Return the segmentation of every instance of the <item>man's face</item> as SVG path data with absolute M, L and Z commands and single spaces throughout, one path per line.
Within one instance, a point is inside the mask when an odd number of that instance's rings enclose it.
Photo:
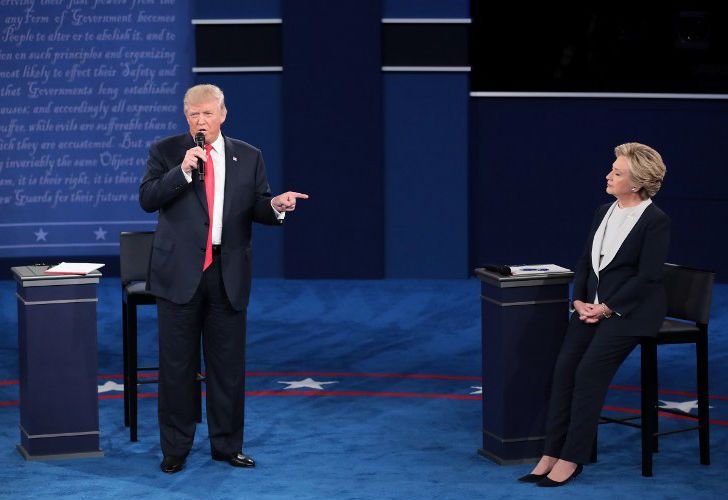
M 213 99 L 212 100 L 194 104 L 187 107 L 185 115 L 189 125 L 191 135 L 194 137 L 198 132 L 202 132 L 205 136 L 206 143 L 212 143 L 217 139 L 220 133 L 220 128 L 226 117 L 226 111 L 220 109 L 220 105 L 217 100 Z

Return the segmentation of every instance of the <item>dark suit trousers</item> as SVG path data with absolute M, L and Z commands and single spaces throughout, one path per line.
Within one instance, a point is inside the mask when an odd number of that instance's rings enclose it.
M 595 325 L 588 325 L 579 320 L 578 314 L 574 313 L 571 320 L 555 366 L 547 421 L 544 454 L 580 464 L 588 463 L 590 457 L 601 411 L 609 385 L 618 368 L 629 354 L 640 341 L 640 337 L 628 336 L 600 335 L 600 322 Z M 617 316 L 603 321 L 620 321 Z
M 158 409 L 161 447 L 164 455 L 186 456 L 192 447 L 196 425 L 195 418 L 195 368 L 201 333 L 207 378 L 206 389 L 207 421 L 211 447 L 224 454 L 242 450 L 244 418 L 245 357 L 245 334 L 246 312 L 233 310 L 224 291 L 220 261 L 218 256 L 204 273 L 198 288 L 191 301 L 185 304 L 176 304 L 158 297 L 160 375 Z

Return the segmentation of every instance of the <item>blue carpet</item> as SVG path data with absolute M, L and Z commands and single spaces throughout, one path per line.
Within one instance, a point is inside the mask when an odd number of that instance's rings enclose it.
M 14 449 L 18 441 L 17 328 L 14 282 L 0 281 L 0 382 L 0 415 L 0 498 L 219 498 L 376 499 L 565 498 L 614 498 L 620 496 L 685 499 L 726 497 L 728 458 L 728 285 L 716 285 L 711 328 L 712 466 L 699 466 L 696 432 L 665 437 L 655 458 L 654 478 L 641 478 L 639 432 L 609 425 L 600 429 L 600 460 L 570 486 L 553 491 L 515 483 L 515 478 L 529 470 L 527 465 L 502 467 L 476 456 L 481 442 L 481 400 L 474 387 L 480 386 L 480 322 L 479 283 L 474 280 L 430 281 L 400 280 L 372 281 L 306 281 L 256 280 L 249 310 L 246 449 L 259 463 L 255 470 L 238 470 L 209 459 L 206 425 L 201 424 L 185 472 L 170 476 L 159 473 L 155 385 L 141 385 L 139 443 L 130 443 L 123 422 L 123 403 L 118 390 L 100 394 L 101 444 L 105 458 L 26 463 Z M 122 380 L 119 279 L 104 278 L 98 290 L 99 385 Z M 679 403 L 694 399 L 694 350 L 688 346 L 660 347 L 662 399 Z M 639 408 L 639 356 L 633 353 L 617 375 L 606 404 L 621 415 Z M 153 307 L 140 308 L 140 364 L 156 365 L 156 322 Z M 283 382 L 307 379 L 330 383 L 320 389 L 287 389 Z M 683 422 L 661 417 L 661 428 L 669 429 Z

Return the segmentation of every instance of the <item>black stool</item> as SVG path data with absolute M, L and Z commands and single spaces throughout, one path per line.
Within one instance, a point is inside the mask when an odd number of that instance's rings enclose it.
M 658 451 L 658 437 L 697 429 L 699 433 L 700 464 L 710 465 L 709 424 L 708 351 L 708 327 L 715 272 L 665 263 L 663 277 L 668 306 L 667 315 L 657 337 L 642 337 L 641 345 L 641 415 L 618 419 L 602 416 L 599 424 L 613 423 L 641 428 L 642 448 L 642 476 L 652 476 L 653 454 Z M 696 354 L 698 415 L 694 416 L 677 410 L 658 407 L 658 385 L 657 346 L 670 344 L 696 344 Z M 659 432 L 658 411 L 695 419 L 697 425 L 670 431 Z M 592 462 L 597 460 L 597 442 L 596 437 L 592 453 Z M 639 418 L 640 424 L 631 421 Z
M 138 384 L 158 383 L 158 377 L 139 377 L 139 372 L 150 372 L 158 371 L 158 367 L 138 367 L 137 354 L 137 305 L 156 305 L 156 298 L 146 290 L 146 281 L 154 236 L 154 232 L 121 232 L 120 237 L 120 271 L 122 298 L 122 326 L 124 375 L 124 425 L 130 428 L 130 441 L 137 441 L 138 388 Z M 201 366 L 199 353 L 197 358 L 197 394 L 196 415 L 197 421 L 201 423 L 201 381 L 205 380 L 201 373 Z

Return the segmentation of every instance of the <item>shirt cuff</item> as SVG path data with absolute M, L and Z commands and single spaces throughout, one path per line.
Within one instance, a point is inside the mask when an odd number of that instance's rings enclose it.
M 282 213 L 278 211 L 273 207 L 272 200 L 271 201 L 271 207 L 273 210 L 275 215 L 278 220 L 284 220 L 286 215 L 285 212 Z
M 188 173 L 183 170 L 182 171 L 182 172 L 188 184 L 192 182 L 192 176 L 191 172 Z

